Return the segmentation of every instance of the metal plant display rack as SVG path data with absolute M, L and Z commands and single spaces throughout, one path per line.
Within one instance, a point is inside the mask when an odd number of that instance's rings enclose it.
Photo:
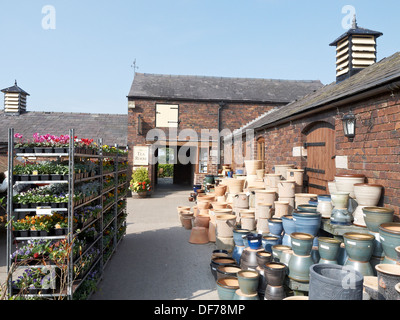
M 37 213 L 38 208 L 30 208 L 26 209 L 14 208 L 13 201 L 13 187 L 17 184 L 53 184 L 57 183 L 68 184 L 68 191 L 69 195 L 67 208 L 51 208 L 51 212 L 59 212 L 68 217 L 68 235 L 39 237 L 14 237 L 12 230 L 12 223 L 7 223 L 7 273 L 11 275 L 8 280 L 8 295 L 13 296 L 12 283 L 14 275 L 10 272 L 13 263 L 11 256 L 14 250 L 14 242 L 24 243 L 34 239 L 53 240 L 55 241 L 65 239 L 69 245 L 74 245 L 74 239 L 77 235 L 73 222 L 75 210 L 95 203 L 101 206 L 99 217 L 93 221 L 98 229 L 98 236 L 85 250 L 79 257 L 74 257 L 72 249 L 66 262 L 67 267 L 66 284 L 63 290 L 57 289 L 45 294 L 24 294 L 24 297 L 36 297 L 48 299 L 73 299 L 73 295 L 91 271 L 96 269 L 100 272 L 96 282 L 101 281 L 105 266 L 115 252 L 126 231 L 126 194 L 129 180 L 119 181 L 119 175 L 127 173 L 127 167 L 120 169 L 119 162 L 127 162 L 127 157 L 119 154 L 111 155 L 103 155 L 102 148 L 102 139 L 98 143 L 100 149 L 99 154 L 85 154 L 77 153 L 74 144 L 74 129 L 69 130 L 70 141 L 67 153 L 44 153 L 40 154 L 34 153 L 15 153 L 14 146 L 14 129 L 10 128 L 8 134 L 8 184 L 7 213 L 8 221 L 15 219 L 22 213 Z M 58 158 L 68 160 L 69 172 L 66 180 L 54 181 L 15 181 L 13 175 L 14 157 L 22 157 L 31 159 Z M 75 204 L 73 197 L 76 184 L 88 182 L 95 180 L 99 181 L 100 189 L 99 194 L 84 203 Z M 94 176 L 75 179 L 75 160 L 80 159 L 98 159 L 99 173 Z M 94 260 L 88 271 L 78 281 L 74 275 L 74 265 L 81 259 L 83 254 L 95 246 L 100 249 L 99 254 Z M 114 170 L 109 172 L 103 172 L 103 159 L 110 159 L 114 161 Z M 114 176 L 114 185 L 102 189 L 105 176 Z M 103 199 L 110 192 L 114 192 L 114 199 L 105 205 Z M 16 269 L 44 267 L 42 265 L 21 265 Z M 114 214 L 112 218 L 105 222 L 104 217 L 105 212 Z M 104 232 L 110 234 L 111 240 L 105 244 Z M 120 209 L 118 203 L 123 203 Z M 120 196 L 118 190 L 122 191 Z

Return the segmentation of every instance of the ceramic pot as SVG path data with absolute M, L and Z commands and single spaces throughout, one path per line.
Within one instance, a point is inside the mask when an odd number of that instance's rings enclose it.
M 339 192 L 335 193 L 331 193 L 331 200 L 334 208 L 341 209 L 347 209 L 348 207 L 349 197 L 350 193 L 348 192 Z
M 278 193 L 279 197 L 284 198 L 294 198 L 295 196 L 295 181 L 281 180 L 278 184 Z
M 210 216 L 211 215 L 205 214 L 200 214 L 196 216 L 194 220 L 194 224 L 196 227 L 200 227 L 209 228 Z
M 266 190 L 268 188 L 278 188 L 278 182 L 282 180 L 282 178 L 281 174 L 266 174 L 264 179 L 265 183 Z
M 276 194 L 275 190 L 269 189 L 265 189 L 267 190 L 255 190 L 255 204 L 261 203 L 270 204 L 272 205 L 272 208 L 274 208 L 274 203 L 276 199 Z
M 269 262 L 264 265 L 264 274 L 268 285 L 276 287 L 283 286 L 284 282 L 287 272 L 287 268 L 285 264 L 278 262 Z
M 307 256 L 311 254 L 311 251 L 313 246 L 313 242 L 314 236 L 310 234 L 306 233 L 297 232 L 293 232 L 290 236 L 291 236 L 291 242 L 294 253 L 300 256 Z
M 280 238 L 276 236 L 270 235 L 265 235 L 267 236 L 263 236 L 262 241 L 262 245 L 265 250 L 266 251 L 272 253 L 272 246 L 277 245 L 279 244 L 280 240 Z
M 396 247 L 395 246 L 395 251 L 397 254 L 397 264 L 399 264 L 400 266 L 400 246 Z
M 240 229 L 234 228 L 233 231 L 233 235 L 234 241 L 236 246 L 244 246 L 243 237 L 244 236 L 251 233 L 250 230 Z
M 217 290 L 218 296 L 220 300 L 233 300 L 234 295 L 237 289 L 239 289 L 239 283 L 237 278 L 229 277 L 225 278 L 222 278 L 218 280 L 217 281 Z
M 226 196 L 225 195 L 227 191 L 227 185 L 223 185 L 219 184 L 221 185 L 216 186 L 214 190 L 216 197 L 222 196 Z
M 243 192 L 244 184 L 245 184 L 245 180 L 241 179 L 229 178 L 228 177 L 225 181 L 227 188 L 228 193 L 237 194 Z
M 321 213 L 322 218 L 327 218 L 328 220 L 331 216 L 331 213 L 333 208 L 330 195 L 318 195 L 317 197 L 318 203 L 317 208 L 317 212 Z
M 257 262 L 259 267 L 263 268 L 263 266 L 267 263 L 272 262 L 272 253 L 268 252 L 264 250 L 262 251 L 258 251 L 256 254 Z
M 291 215 L 293 212 L 295 208 L 295 198 L 285 198 L 279 197 L 278 200 L 280 202 L 288 202 L 288 206 L 287 215 Z M 275 213 L 274 217 L 281 217 L 283 213 L 281 212 L 279 213 Z
M 202 227 L 193 227 L 191 231 L 191 234 L 189 239 L 189 243 L 196 244 L 205 244 L 209 242 L 208 235 L 208 228 Z
M 216 237 L 216 241 L 215 243 L 217 248 L 220 249 L 227 250 L 230 254 L 233 250 L 235 245 L 233 239 L 233 237 L 222 237 L 217 235 Z
M 373 206 L 371 207 L 365 207 L 362 209 L 365 223 L 368 229 L 372 232 L 379 232 L 379 226 L 383 223 L 388 223 L 393 221 L 394 211 L 394 209 L 385 207 L 379 207 Z
M 358 184 L 354 184 L 354 194 L 357 201 L 358 205 L 367 206 L 376 206 L 378 203 L 380 199 L 383 187 L 382 185 L 375 184 L 359 183 Z
M 225 209 L 216 209 L 212 210 L 213 213 L 215 217 L 222 215 L 231 215 L 233 211 L 231 208 L 227 208 Z
M 296 232 L 308 233 L 315 237 L 318 235 L 321 226 L 321 222 L 322 218 L 320 213 L 309 213 L 293 212 L 293 214 L 292 214 L 296 229 Z M 314 245 L 317 245 L 317 239 L 314 239 Z
M 278 300 L 282 300 L 286 297 L 285 290 L 283 286 L 275 286 L 267 285 L 265 291 L 264 300 L 272 300 L 276 301 Z
M 356 271 L 355 272 L 339 265 L 329 264 L 315 264 L 310 267 L 309 274 L 310 272 L 309 289 L 309 300 L 362 300 L 363 296 L 363 282 L 364 278 L 362 274 Z M 351 285 L 349 285 L 349 279 L 352 279 Z M 344 283 L 348 285 L 343 286 Z
M 193 225 L 193 219 L 194 221 L 193 217 L 183 217 L 182 220 L 183 227 L 187 230 L 191 230 Z
M 281 252 L 280 261 L 280 262 L 284 264 L 288 267 L 289 267 L 290 260 L 295 251 L 291 250 L 284 250 Z M 288 268 L 287 271 L 289 270 Z
M 400 281 L 400 265 L 386 264 L 380 264 L 376 266 L 378 281 L 378 300 L 398 300 L 398 294 L 395 287 Z
M 318 250 L 320 257 L 319 263 L 328 264 L 338 264 L 337 258 L 338 258 L 341 241 L 337 239 L 333 238 L 325 237 L 319 237 L 318 240 Z
M 332 210 L 330 220 L 331 224 L 348 226 L 352 224 L 353 218 L 352 214 L 350 213 L 348 209 L 344 208 L 343 209 L 339 209 L 334 207 Z
M 247 175 L 256 175 L 256 170 L 262 169 L 263 167 L 263 161 L 261 160 L 245 160 L 244 162 Z
M 343 235 L 345 246 L 346 251 L 348 258 L 344 265 L 353 267 L 357 271 L 358 271 L 365 276 L 373 276 L 374 274 L 370 261 L 372 254 L 375 237 L 371 234 L 352 232 L 348 232 Z
M 300 204 L 302 205 L 298 205 L 297 210 L 299 212 L 316 213 L 317 213 L 317 207 L 316 205 L 308 204 Z
M 342 175 L 336 175 L 335 178 L 335 182 L 336 188 L 338 192 L 348 192 L 351 198 L 355 198 L 354 189 L 354 185 L 364 183 L 365 179 L 365 175 L 361 174 L 344 174 Z
M 246 193 L 241 192 L 243 193 L 238 193 L 233 196 L 233 207 L 238 208 L 245 208 L 243 209 L 249 208 L 249 195 Z
M 281 217 L 289 214 L 289 202 L 287 201 L 276 201 L 274 202 L 275 206 L 275 212 L 274 217 L 277 218 L 281 218 Z
M 248 187 L 247 191 L 249 194 L 249 208 L 256 208 L 255 197 L 255 192 L 259 190 L 264 190 L 264 188 L 262 187 Z
M 218 279 L 230 277 L 233 278 L 237 278 L 237 273 L 241 270 L 239 266 L 231 265 L 228 265 L 224 266 L 218 266 L 216 270 L 217 278 Z
M 294 280 L 300 282 L 308 283 L 310 279 L 309 271 L 310 267 L 314 264 L 314 261 L 311 255 L 305 256 L 300 256 L 295 253 L 294 252 L 289 262 L 289 272 L 288 276 L 289 278 Z
M 396 247 L 400 246 L 400 223 L 396 222 L 392 222 L 388 223 L 384 223 L 379 226 L 379 233 L 383 250 L 385 253 L 385 257 L 383 263 L 392 264 L 396 264 L 397 254 L 395 250 Z
M 312 198 L 316 198 L 317 196 L 317 194 L 303 193 L 296 193 L 295 196 L 295 208 L 297 209 L 299 205 L 305 205 L 309 204 L 309 202 Z
M 200 201 L 207 201 L 211 202 L 215 201 L 215 195 L 211 193 L 198 193 L 197 200 Z
M 291 247 L 289 246 L 287 246 L 279 244 L 277 245 L 273 245 L 271 248 L 273 256 L 274 263 L 275 262 L 280 262 L 282 252 L 286 250 L 291 250 Z
M 287 180 L 287 170 L 290 169 L 294 168 L 294 165 L 292 164 L 285 164 L 281 165 L 274 165 L 274 168 L 275 174 L 280 174 L 284 180 Z
M 211 204 L 213 209 L 226 209 L 228 205 L 228 203 L 226 202 L 212 202 Z
M 214 257 L 213 259 L 212 257 L 210 264 L 210 268 L 211 272 L 215 279 L 217 279 L 217 268 L 220 266 L 237 266 L 237 264 L 235 260 L 233 258 L 229 257 Z
M 246 235 L 247 241 L 250 248 L 256 250 L 261 248 L 262 243 L 261 238 L 262 240 L 262 235 L 260 234 L 256 234 L 256 235 L 251 233 Z
M 245 246 L 241 246 L 235 245 L 235 246 L 232 253 L 232 258 L 234 258 L 237 264 L 240 265 L 240 259 L 243 252 L 245 248 Z
M 255 216 L 253 215 L 245 215 L 241 217 L 241 227 L 244 229 L 251 230 L 255 230 L 256 228 L 256 223 Z
M 210 220 L 209 222 L 208 233 L 209 242 L 216 242 L 216 225 L 214 221 Z
M 220 237 L 233 237 L 233 229 L 235 225 L 236 221 L 236 217 L 237 216 L 229 214 L 231 215 L 225 214 L 227 215 L 220 215 L 216 216 L 216 227 L 217 235 Z
M 197 202 L 197 206 L 198 210 L 209 209 L 211 208 L 211 201 L 203 200 L 205 201 L 201 200 L 198 200 Z
M 272 209 L 272 204 L 266 203 L 257 203 L 255 206 L 255 208 L 256 218 L 269 219 L 272 217 L 273 210 Z
M 263 169 L 258 169 L 256 170 L 257 180 L 261 180 L 263 181 L 265 173 L 265 170 Z
M 244 270 L 254 270 L 257 268 L 258 264 L 256 253 L 260 251 L 264 251 L 264 249 L 251 249 L 250 247 L 246 247 L 243 251 L 240 260 L 240 267 Z
M 233 299 L 234 300 L 260 300 L 260 299 L 257 292 L 252 294 L 247 294 L 243 293 L 241 289 L 237 289 L 235 292 Z
M 291 239 L 290 237 L 291 233 L 295 232 L 296 230 L 295 221 L 294 223 L 293 216 L 291 215 L 287 215 L 282 217 L 282 224 L 284 232 L 284 235 L 282 239 L 282 244 L 285 245 L 291 246 Z
M 178 217 L 181 222 L 181 225 L 184 226 L 183 223 L 182 217 L 181 214 L 182 211 L 190 212 L 190 207 L 188 206 L 178 206 L 177 209 Z
M 308 296 L 303 296 L 297 295 L 299 296 L 290 296 L 283 299 L 284 300 L 298 300 L 305 301 L 307 300 L 308 302 L 309 298 Z
M 242 270 L 237 273 L 237 274 L 239 285 L 239 287 L 244 294 L 253 294 L 257 293 L 258 286 L 259 282 L 259 275 L 257 271 L 247 270 Z
M 256 225 L 257 232 L 261 234 L 268 233 L 270 232 L 269 229 L 268 219 L 260 218 L 258 218 L 257 221 L 257 227 Z
M 290 168 L 292 169 L 287 169 L 287 180 L 291 181 L 295 181 L 295 182 L 297 186 L 303 186 L 303 183 L 304 169 L 296 169 Z
M 228 256 L 228 251 L 224 250 L 216 249 L 217 250 L 213 250 L 211 257 L 211 261 L 213 258 L 222 257 L 228 257 L 229 255 Z
M 283 228 L 282 219 L 274 218 L 268 220 L 269 229 L 271 234 L 274 235 L 280 236 L 282 234 Z

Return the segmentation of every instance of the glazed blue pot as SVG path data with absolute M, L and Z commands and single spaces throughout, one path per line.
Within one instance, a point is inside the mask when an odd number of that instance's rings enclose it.
M 298 232 L 296 232 L 291 234 L 291 239 L 293 253 L 300 256 L 307 256 L 311 255 L 311 251 L 313 246 L 313 238 L 314 238 L 311 234 Z
M 371 234 L 352 232 L 348 232 L 343 235 L 343 237 L 347 254 L 350 259 L 355 261 L 364 262 L 369 262 L 372 255 L 375 237 Z
M 340 240 L 334 238 L 326 237 L 319 237 L 319 242 L 318 249 L 320 257 L 320 263 L 330 263 L 327 261 L 332 261 L 332 263 L 337 263 L 341 242 Z
M 262 242 L 262 235 L 260 234 L 248 234 L 247 236 L 246 234 L 247 241 L 250 248 L 255 250 L 261 248 Z
M 289 235 L 292 233 L 296 231 L 296 227 L 295 222 L 293 219 L 293 216 L 289 215 L 284 215 L 286 216 L 282 216 L 282 222 L 283 230 L 286 232 L 284 233 Z
M 296 228 L 296 232 L 307 233 L 312 235 L 315 237 L 318 235 L 321 225 L 321 214 L 319 213 L 296 212 L 295 212 L 293 212 L 293 219 L 295 223 Z M 318 242 L 317 238 L 315 238 L 314 239 L 314 245 L 317 246 Z
M 280 240 L 279 237 L 278 237 L 274 235 L 265 235 L 267 236 L 263 236 L 262 241 L 262 246 L 264 247 L 265 251 L 272 253 L 272 246 L 279 244 Z
M 244 249 L 245 249 L 245 246 L 238 246 L 236 245 L 233 250 L 232 254 L 232 258 L 235 259 L 238 265 L 240 264 L 240 259 Z
M 236 290 L 239 289 L 239 283 L 237 278 L 232 277 L 228 277 L 226 278 L 222 278 L 217 280 L 217 292 L 220 300 L 233 300 L 234 295 Z
M 391 222 L 389 223 L 384 223 L 380 225 L 379 229 L 379 233 L 382 247 L 385 253 L 384 263 L 391 264 L 396 264 L 397 257 L 397 253 L 395 249 L 396 247 L 400 246 L 400 223 L 396 222 Z
M 243 246 L 245 245 L 244 243 L 243 236 L 245 236 L 251 233 L 249 230 L 243 229 L 233 229 L 233 239 L 235 243 L 235 245 L 239 246 Z
M 277 235 L 281 235 L 283 230 L 283 226 L 282 219 L 272 218 L 273 219 L 268 219 L 268 223 L 270 234 Z
M 297 210 L 301 212 L 307 212 L 316 213 L 317 211 L 317 207 L 314 203 L 314 205 L 308 204 L 304 204 L 302 205 L 298 205 Z

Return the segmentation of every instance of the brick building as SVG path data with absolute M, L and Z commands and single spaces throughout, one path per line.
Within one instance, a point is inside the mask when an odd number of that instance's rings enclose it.
M 376 63 L 376 38 L 383 34 L 377 32 L 361 28 L 356 25 L 330 45 L 336 46 L 337 58 L 346 57 L 351 62 L 364 59 L 359 57 L 370 57 L 371 61 L 364 61 L 364 68 L 354 68 L 348 61 L 344 68 L 337 67 L 337 81 L 322 88 L 265 116 L 260 118 L 241 128 L 255 130 L 255 136 L 252 146 L 253 158 L 264 159 L 267 171 L 272 172 L 274 165 L 289 163 L 306 170 L 305 181 L 308 187 L 308 192 L 320 194 L 327 193 L 327 182 L 334 180 L 334 176 L 340 174 L 364 174 L 368 183 L 383 185 L 383 191 L 379 205 L 392 206 L 399 215 L 400 201 L 398 196 L 400 192 L 400 51 Z M 343 118 L 349 115 L 355 118 L 355 135 L 352 139 L 344 136 Z M 355 56 L 357 46 L 364 48 L 363 55 Z M 365 44 L 359 45 L 353 40 L 358 37 Z M 256 147 L 265 142 L 265 148 Z M 353 48 L 342 53 L 343 48 Z M 241 134 L 240 129 L 235 134 Z
M 216 137 L 206 138 L 202 137 L 202 130 L 213 130 L 230 132 L 273 109 L 278 109 L 291 102 L 322 87 L 321 81 L 301 81 L 257 79 L 191 76 L 146 74 L 136 73 L 128 97 L 128 143 L 130 147 L 130 162 L 134 159 L 135 147 L 147 147 L 150 157 L 157 156 L 159 151 L 164 148 L 173 148 L 176 156 L 185 152 L 190 163 L 184 163 L 175 156 L 174 173 L 174 182 L 187 184 L 200 183 L 206 174 L 217 174 L 218 166 L 221 156 L 220 139 Z M 148 166 L 151 180 L 157 184 L 157 163 Z M 146 162 L 134 161 L 133 166 L 146 165 Z M 153 128 L 162 130 L 162 134 L 155 136 Z

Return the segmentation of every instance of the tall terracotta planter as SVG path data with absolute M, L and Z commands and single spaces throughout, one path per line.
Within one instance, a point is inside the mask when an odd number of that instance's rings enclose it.
M 244 185 L 245 183 L 245 179 L 243 179 L 227 178 L 225 182 L 227 186 L 227 189 L 228 193 L 232 193 L 235 194 L 243 192 Z
M 215 195 L 216 197 L 223 196 L 226 194 L 227 190 L 227 185 L 220 185 L 215 187 Z
M 216 216 L 217 233 L 218 237 L 226 238 L 231 237 L 233 238 L 233 229 L 236 223 L 236 217 L 235 215 L 231 215 L 225 214 L 227 215 L 222 215 Z
M 275 207 L 274 203 L 276 199 L 276 193 L 274 190 L 270 189 L 265 189 L 267 190 L 256 190 L 255 193 L 255 202 L 256 206 L 258 203 L 268 203 L 272 205 L 272 209 L 273 208 Z

